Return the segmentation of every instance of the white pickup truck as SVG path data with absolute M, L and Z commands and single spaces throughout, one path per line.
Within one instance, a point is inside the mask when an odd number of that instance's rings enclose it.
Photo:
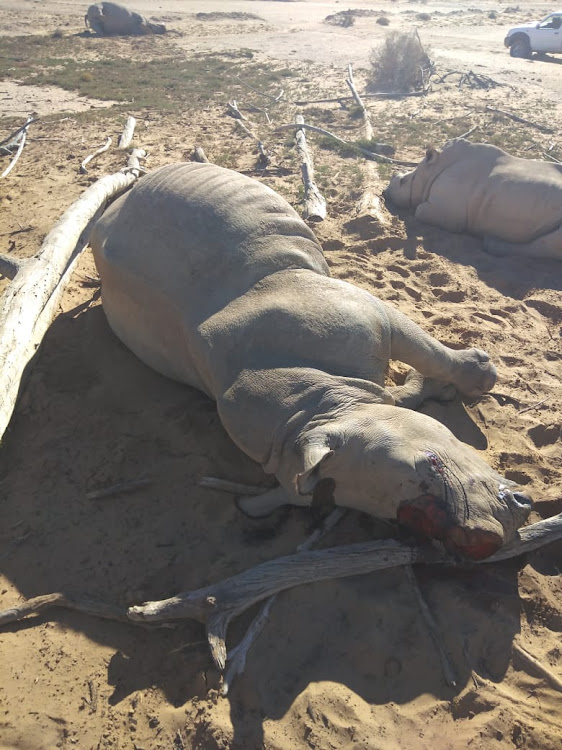
M 551 13 L 539 22 L 532 22 L 514 27 L 509 30 L 504 42 L 509 49 L 511 57 L 529 58 L 533 52 L 544 53 L 562 53 L 562 9 Z

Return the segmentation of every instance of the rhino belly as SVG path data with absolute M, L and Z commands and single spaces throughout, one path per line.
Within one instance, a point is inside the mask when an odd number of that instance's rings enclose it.
M 95 227 L 91 243 L 102 284 L 103 305 L 110 325 L 119 338 L 144 362 L 162 374 L 195 387 L 214 396 L 214 378 L 209 351 L 215 349 L 213 340 L 199 335 L 203 323 L 268 276 L 287 267 L 302 267 L 325 275 L 329 274 L 321 250 L 311 231 L 284 200 L 257 181 L 213 165 L 179 164 L 162 168 L 145 177 L 108 209 Z M 222 353 L 213 351 L 214 359 Z

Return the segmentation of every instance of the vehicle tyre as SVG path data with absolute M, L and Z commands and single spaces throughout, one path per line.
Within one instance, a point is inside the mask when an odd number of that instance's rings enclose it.
M 531 54 L 531 50 L 529 41 L 526 36 L 517 36 L 513 41 L 510 48 L 510 53 L 511 57 L 518 58 L 530 58 Z

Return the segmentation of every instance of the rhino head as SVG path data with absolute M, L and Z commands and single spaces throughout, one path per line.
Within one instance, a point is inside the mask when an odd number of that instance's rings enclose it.
M 397 206 L 401 208 L 414 208 L 427 198 L 427 192 L 439 171 L 438 162 L 441 153 L 431 146 L 426 150 L 426 155 L 417 167 L 409 172 L 396 174 L 392 177 L 388 186 L 383 192 L 384 196 Z
M 297 449 L 302 461 L 300 469 L 293 477 L 293 490 L 302 495 L 312 494 L 322 479 L 330 479 L 335 505 L 357 509 L 378 517 L 395 518 L 403 525 L 424 536 L 442 541 L 449 552 L 467 559 L 478 560 L 488 557 L 515 538 L 517 529 L 527 520 L 532 504 L 531 499 L 515 489 L 515 485 L 501 476 L 485 463 L 473 449 L 458 440 L 448 428 L 429 416 L 386 404 L 362 406 L 302 433 Z

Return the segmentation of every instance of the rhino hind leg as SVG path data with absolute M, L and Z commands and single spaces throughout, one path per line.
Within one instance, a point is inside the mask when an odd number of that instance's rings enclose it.
M 387 389 L 393 397 L 397 406 L 414 410 L 418 409 L 426 400 L 431 399 L 442 401 L 450 401 L 455 398 L 457 391 L 454 385 L 433 378 L 429 378 L 423 375 L 414 369 L 411 369 L 403 386 L 392 387 Z
M 533 258 L 544 258 L 549 259 L 562 260 L 562 224 L 553 231 L 527 243 L 517 243 L 505 241 L 495 237 L 489 236 L 484 237 L 483 241 L 484 249 L 492 255 L 503 256 L 515 255 Z
M 465 396 L 478 397 L 492 389 L 496 381 L 496 370 L 488 355 L 481 350 L 474 348 L 463 350 L 454 350 L 440 343 L 397 309 L 390 306 L 385 305 L 388 319 L 391 327 L 391 358 L 408 364 L 427 377 L 443 383 L 453 384 Z

